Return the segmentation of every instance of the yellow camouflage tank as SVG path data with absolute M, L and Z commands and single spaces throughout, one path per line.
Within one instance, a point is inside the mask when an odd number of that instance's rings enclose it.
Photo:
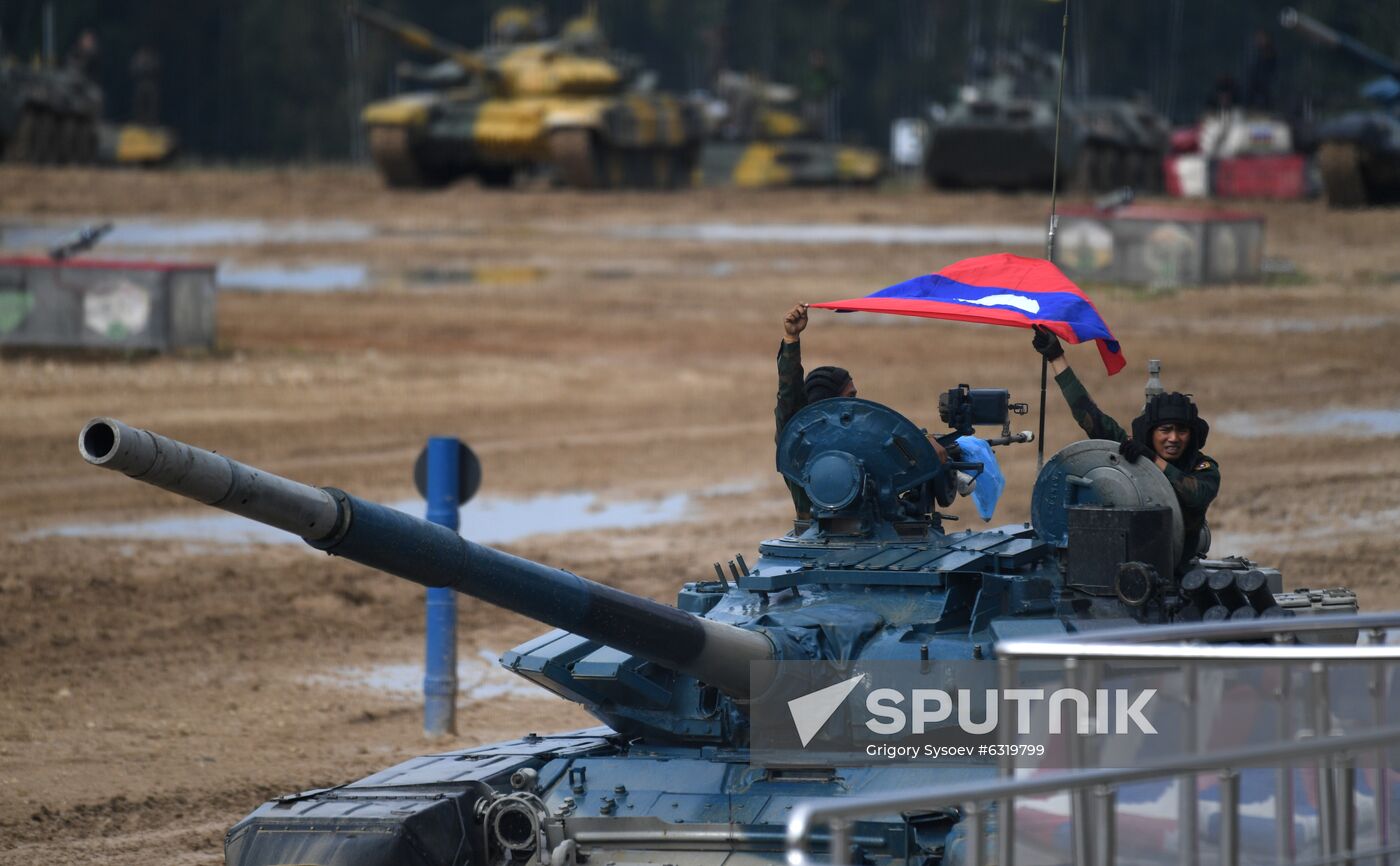
M 382 12 L 355 6 L 355 18 L 445 62 L 432 70 L 430 86 L 367 105 L 361 116 L 368 130 L 371 156 L 390 187 L 437 187 L 469 174 L 488 186 L 508 186 L 518 172 L 546 168 L 565 185 L 581 188 L 671 188 L 691 183 L 703 131 L 698 109 L 675 95 L 643 91 L 634 86 L 640 71 L 634 62 L 608 51 L 596 27 L 571 26 L 559 39 L 501 43 L 476 50 L 465 49 Z

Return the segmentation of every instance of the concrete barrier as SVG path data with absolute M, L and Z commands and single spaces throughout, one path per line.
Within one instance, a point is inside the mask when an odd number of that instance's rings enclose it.
M 0 347 L 71 348 L 164 351 L 187 348 L 211 349 L 215 346 L 216 332 L 214 265 L 112 260 L 72 260 L 59 262 L 43 257 L 0 258 Z
M 1089 207 L 1062 209 L 1057 234 L 1056 264 L 1075 281 L 1132 284 L 1162 287 L 1255 281 L 1260 278 L 1264 238 L 1264 218 L 1256 214 L 1140 204 L 1103 212 Z

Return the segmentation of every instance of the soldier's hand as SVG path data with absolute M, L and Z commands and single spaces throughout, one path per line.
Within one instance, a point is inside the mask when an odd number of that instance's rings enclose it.
M 1033 325 L 1034 335 L 1032 343 L 1034 349 L 1048 361 L 1052 361 L 1063 356 L 1064 352 L 1058 337 L 1042 325 Z
M 808 304 L 797 304 L 786 314 L 783 321 L 785 337 L 786 342 L 796 342 L 800 334 L 807 326 L 808 320 Z
M 1140 459 L 1145 457 L 1150 460 L 1155 456 L 1149 447 L 1139 440 L 1135 439 L 1127 439 L 1120 444 L 1119 453 L 1130 463 L 1135 463 Z

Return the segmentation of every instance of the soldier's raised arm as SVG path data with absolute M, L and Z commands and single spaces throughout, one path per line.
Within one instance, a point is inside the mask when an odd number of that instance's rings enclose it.
M 1073 417 L 1089 438 L 1110 440 L 1122 443 L 1131 438 L 1128 432 L 1112 418 L 1099 409 L 1068 363 L 1062 346 L 1057 336 L 1042 326 L 1036 325 L 1034 329 L 1033 348 L 1047 360 L 1055 375 L 1055 380 L 1070 407 Z

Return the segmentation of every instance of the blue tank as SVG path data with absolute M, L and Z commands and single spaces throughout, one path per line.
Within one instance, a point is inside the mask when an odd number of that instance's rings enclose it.
M 1400 202 L 1400 62 L 1292 8 L 1286 8 L 1281 14 L 1281 23 L 1285 28 L 1294 29 L 1318 44 L 1342 53 L 1381 73 L 1383 77 L 1364 85 L 1360 94 L 1377 107 L 1371 110 L 1350 112 L 1322 122 L 1316 132 L 1318 143 L 1317 162 L 1329 206 L 1349 208 Z
M 79 436 L 86 461 L 294 533 L 313 546 L 424 585 L 453 588 L 556 627 L 502 656 L 504 667 L 587 709 L 602 725 L 581 731 L 539 734 L 478 748 L 423 755 L 355 782 L 283 796 L 259 807 L 226 835 L 227 864 L 515 864 L 519 866 L 632 863 L 782 862 L 784 825 L 794 803 L 993 775 L 995 766 L 927 769 L 913 764 L 785 770 L 751 763 L 750 662 L 906 659 L 927 664 L 992 657 L 1003 638 L 1199 619 L 1209 607 L 1279 613 L 1278 572 L 1241 560 L 1205 560 L 1182 551 L 1181 515 L 1166 479 L 1151 466 L 1122 461 L 1114 443 L 1087 441 L 1067 446 L 1044 465 L 1032 494 L 1032 523 L 952 531 L 938 509 L 958 494 L 958 472 L 975 476 L 980 466 L 946 457 L 954 441 L 979 426 L 1006 425 L 1010 398 L 1005 390 L 958 387 L 939 401 L 948 432 L 934 438 L 889 406 L 853 397 L 824 400 L 799 411 L 779 438 L 776 469 L 806 490 L 813 504 L 812 519 L 759 544 L 754 561 L 737 556 L 728 575 L 683 583 L 674 608 L 464 540 L 449 530 L 332 488 L 312 488 L 111 419 L 93 419 Z M 868 863 L 939 864 L 962 844 L 958 813 L 874 817 L 855 826 L 854 838 Z M 1250 593 L 1212 593 L 1211 586 L 1246 575 L 1267 585 Z M 522 722 L 523 728 L 549 728 L 548 718 Z

